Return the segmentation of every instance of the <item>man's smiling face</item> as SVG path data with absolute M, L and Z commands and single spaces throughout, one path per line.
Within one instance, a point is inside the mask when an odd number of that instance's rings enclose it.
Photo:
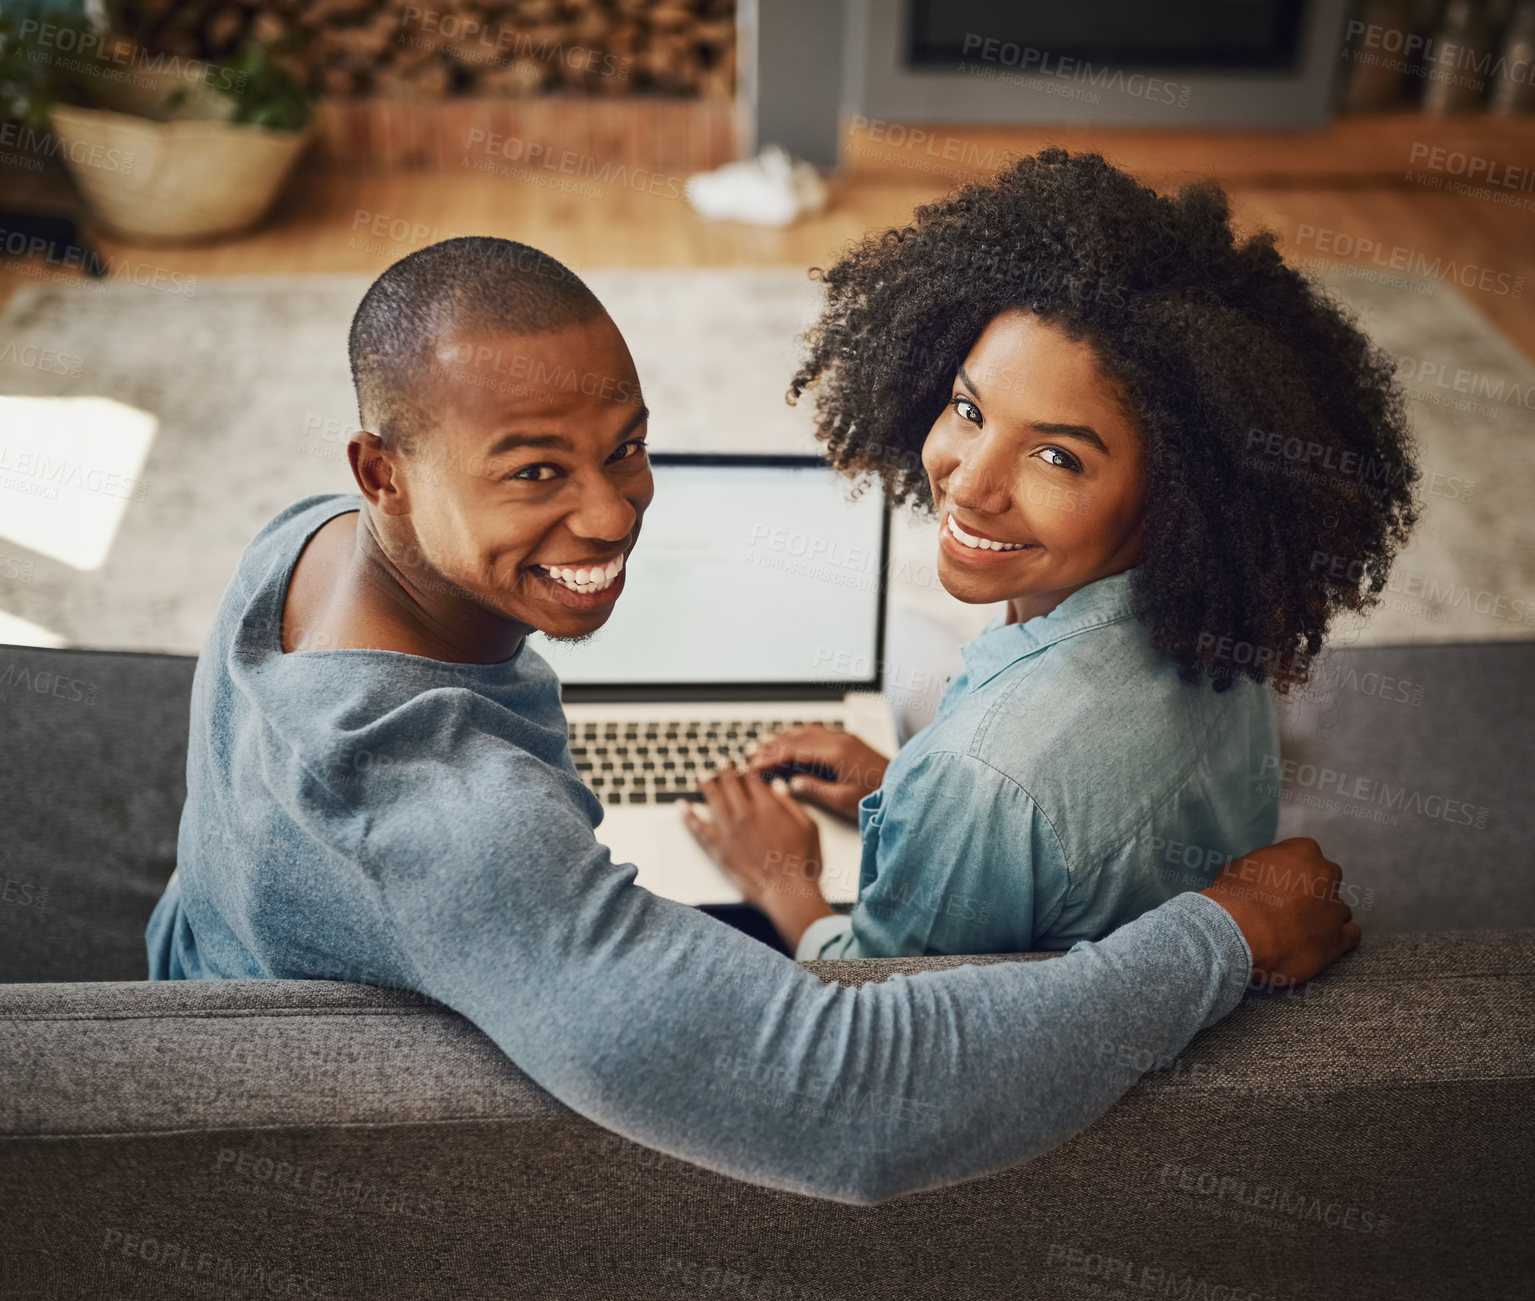
M 582 638 L 603 626 L 624 586 L 624 568 L 655 490 L 644 443 L 647 414 L 632 360 L 619 330 L 605 314 L 590 321 L 540 335 L 454 334 L 439 342 L 431 375 L 417 396 L 435 423 L 405 454 L 395 456 L 401 498 L 386 514 L 396 517 L 395 538 L 409 554 L 390 556 L 415 582 L 423 568 L 434 572 L 479 606 L 557 638 Z

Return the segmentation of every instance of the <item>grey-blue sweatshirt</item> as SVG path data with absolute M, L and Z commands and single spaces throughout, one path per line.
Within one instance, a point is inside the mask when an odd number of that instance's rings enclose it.
M 451 664 L 391 651 L 359 649 L 283 654 L 280 623 L 289 580 L 304 544 L 327 520 L 361 505 L 352 494 L 306 498 L 281 513 L 250 543 L 228 588 L 197 666 L 178 867 L 146 933 L 151 978 L 336 978 L 419 990 L 466 1016 L 549 1093 L 597 1123 L 650 1147 L 743 1180 L 846 1202 L 869 1203 L 998 1171 L 1040 1155 L 1088 1125 L 1130 1086 L 1149 1062 L 1166 1061 L 1240 1002 L 1252 956 L 1234 920 L 1209 897 L 1183 893 L 1097 942 L 1077 942 L 1063 958 L 898 976 L 859 988 L 836 986 L 697 910 L 648 893 L 592 836 L 603 807 L 581 783 L 569 756 L 556 676 L 528 643 L 500 664 Z

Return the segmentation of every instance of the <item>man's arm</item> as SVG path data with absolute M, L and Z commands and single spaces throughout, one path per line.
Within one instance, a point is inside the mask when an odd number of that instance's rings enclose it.
M 1222 906 L 1208 897 L 1183 895 L 1098 942 L 1079 944 L 1059 960 L 962 968 L 855 988 L 827 985 L 791 961 L 707 916 L 634 886 L 634 868 L 613 864 L 575 804 L 554 783 L 538 784 L 525 755 L 487 745 L 455 765 L 434 767 L 434 789 L 402 789 L 373 822 L 360 852 L 421 989 L 474 1021 L 517 1065 L 560 1100 L 599 1124 L 651 1147 L 746 1181 L 861 1205 L 1006 1169 L 1055 1147 L 1104 1112 L 1141 1073 L 1127 1062 L 1170 1058 L 1239 1002 L 1253 959 L 1241 932 Z

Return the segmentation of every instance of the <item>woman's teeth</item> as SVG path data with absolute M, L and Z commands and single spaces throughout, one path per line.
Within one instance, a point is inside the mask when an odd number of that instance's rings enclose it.
M 949 513 L 947 520 L 948 531 L 958 541 L 965 546 L 977 549 L 999 550 L 1004 551 L 1022 549 L 1029 545 L 1025 543 L 1006 543 L 973 536 L 962 530 L 955 521 L 953 516 Z
M 584 595 L 604 590 L 613 583 L 624 568 L 624 558 L 621 554 L 604 566 L 584 567 L 541 566 L 542 571 L 552 579 L 571 590 Z

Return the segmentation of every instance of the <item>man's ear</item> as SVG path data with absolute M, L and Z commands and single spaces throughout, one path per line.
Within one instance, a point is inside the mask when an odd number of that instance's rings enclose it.
M 376 432 L 360 430 L 352 435 L 347 448 L 349 464 L 358 489 L 370 505 L 387 515 L 408 515 L 405 476 L 399 473 L 398 454 L 390 449 Z

